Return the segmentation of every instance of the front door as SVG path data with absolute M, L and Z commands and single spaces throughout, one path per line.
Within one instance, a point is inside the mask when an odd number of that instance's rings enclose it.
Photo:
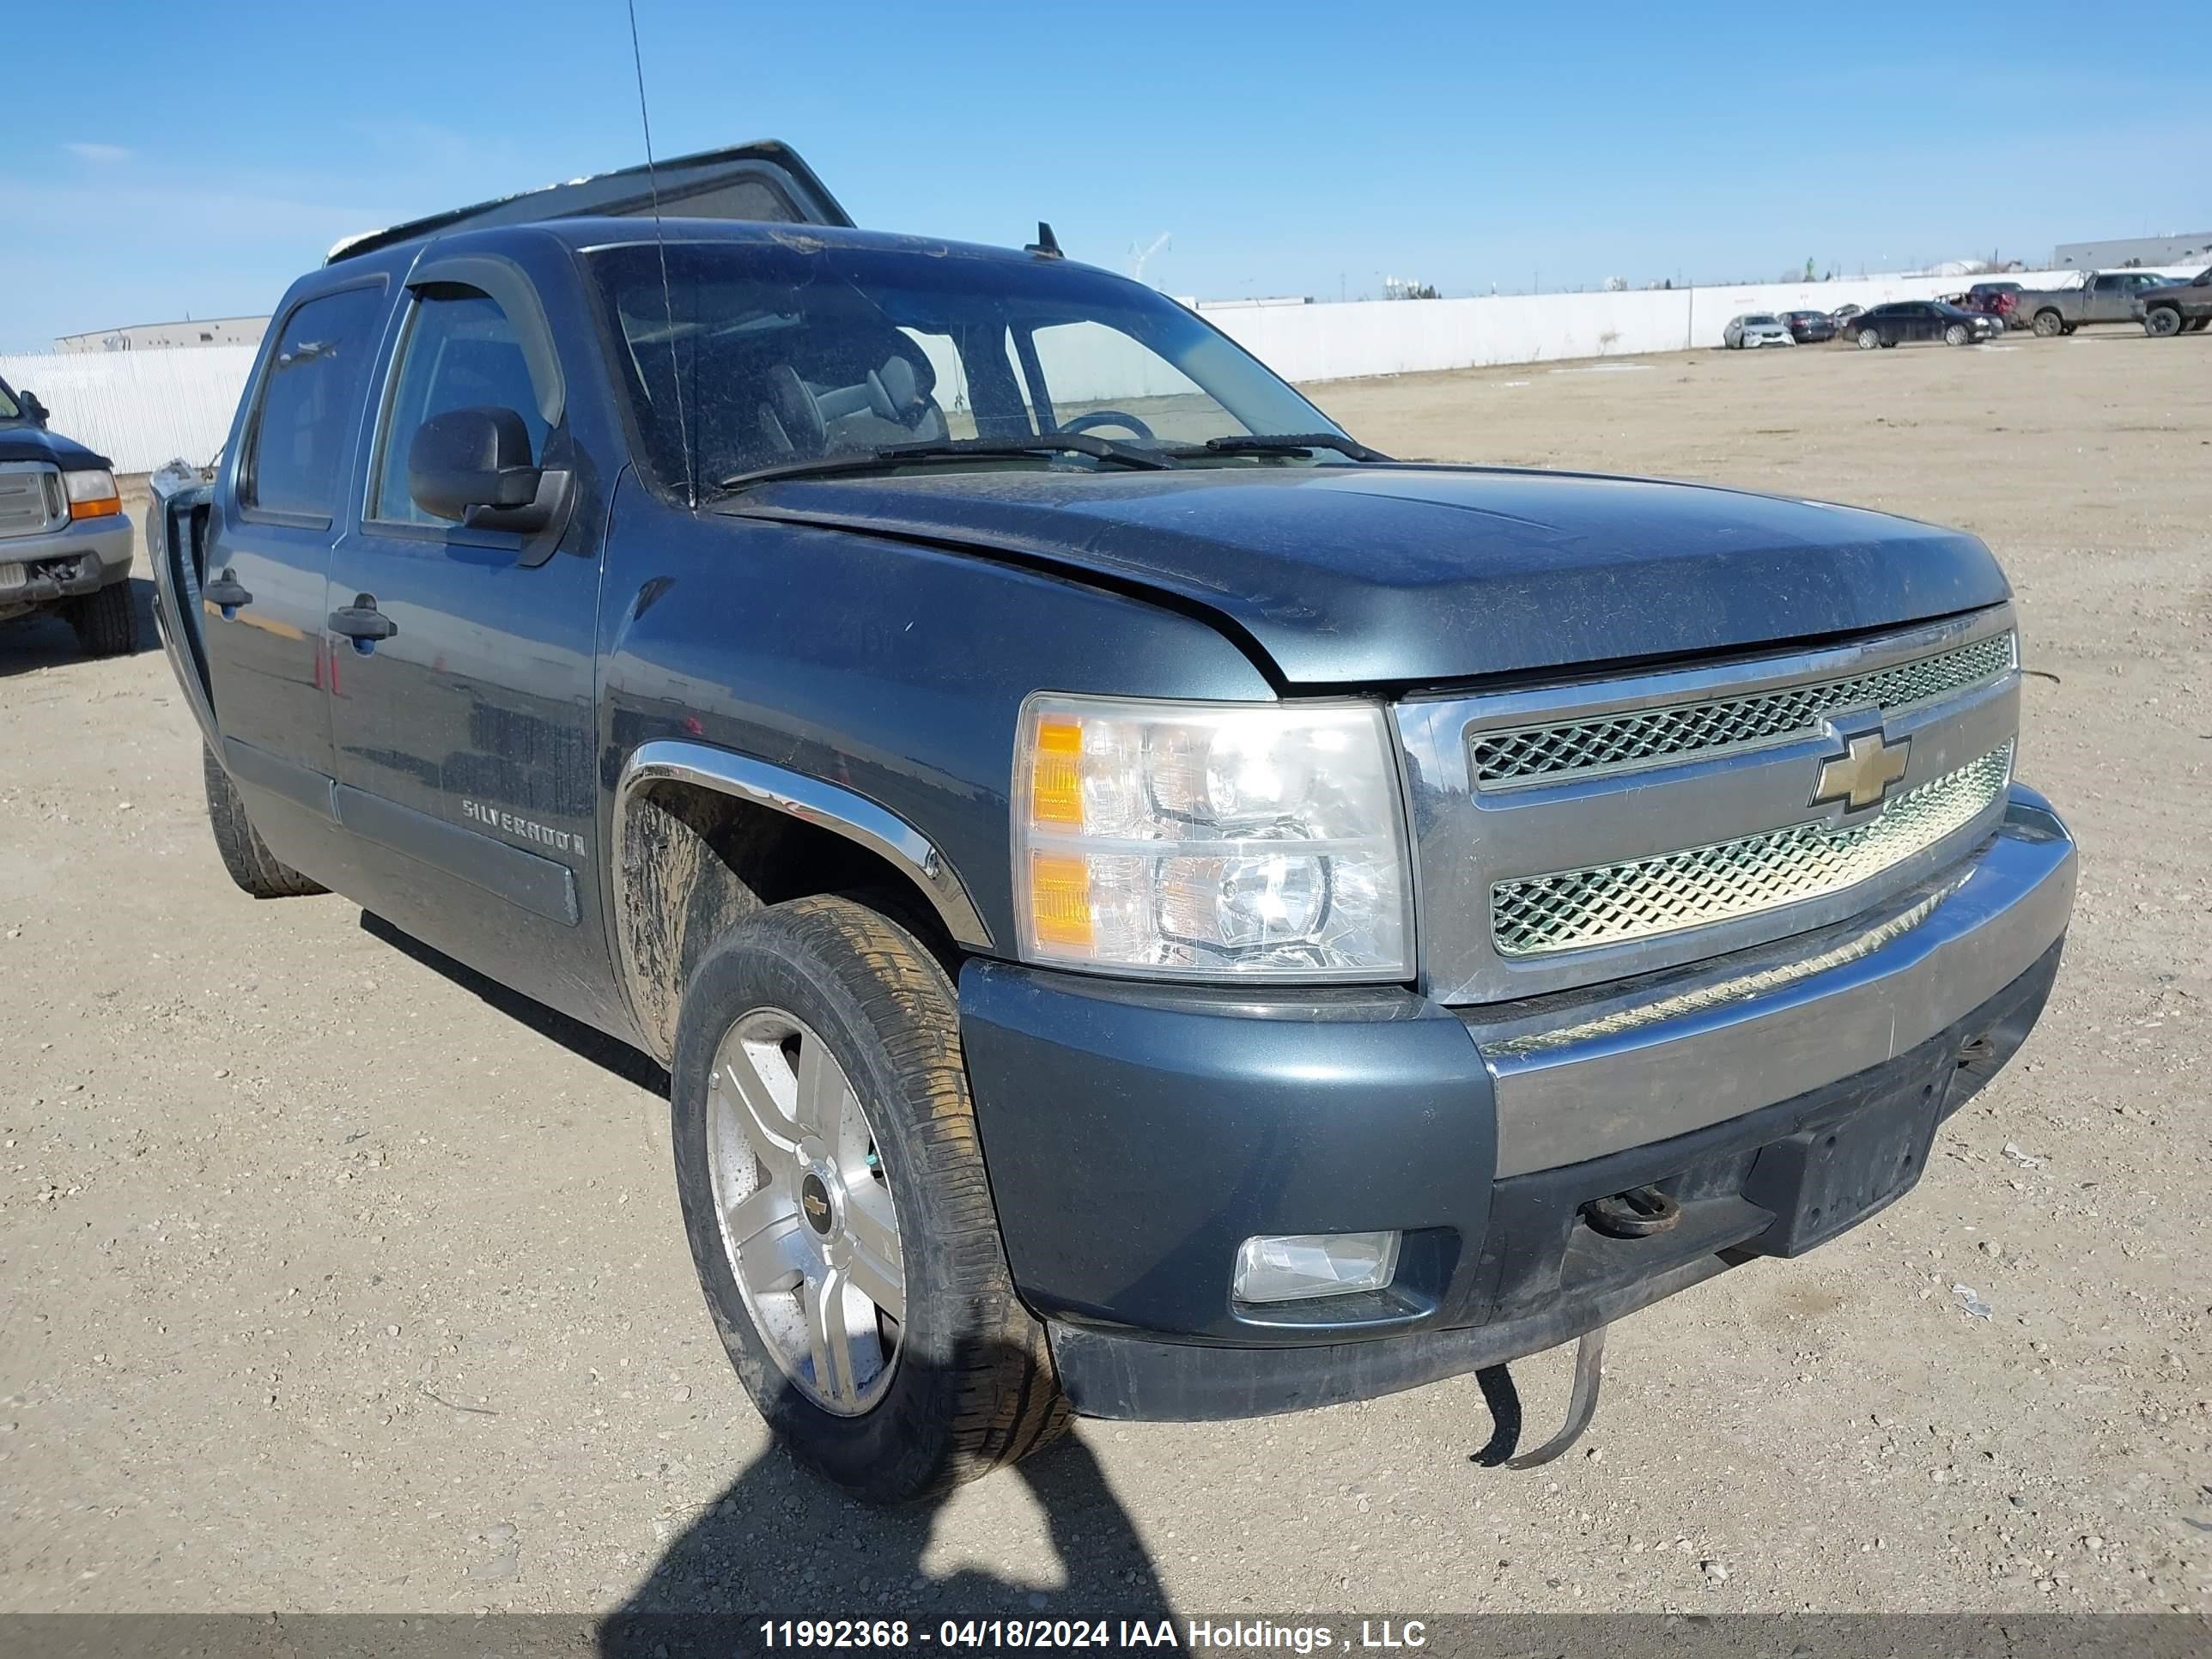
M 611 986 L 579 964 L 603 959 L 596 855 L 595 638 L 600 568 L 597 532 L 581 521 L 533 533 L 465 527 L 424 511 L 409 490 L 409 446 L 426 419 L 463 408 L 507 408 L 521 416 L 541 466 L 568 453 L 561 370 L 543 313 L 516 268 L 478 257 L 467 268 L 498 289 L 412 278 L 374 434 L 364 439 L 354 501 L 359 527 L 339 544 L 331 569 L 331 714 L 340 821 L 356 836 L 368 875 L 362 902 L 410 933 L 535 997 L 596 1024 L 607 1024 Z
M 224 763 L 243 793 L 253 822 L 278 858 L 320 880 L 335 884 L 331 738 L 324 689 L 325 581 L 342 492 L 387 294 L 380 278 L 304 298 L 281 320 L 255 386 L 250 415 L 215 491 L 199 622 Z

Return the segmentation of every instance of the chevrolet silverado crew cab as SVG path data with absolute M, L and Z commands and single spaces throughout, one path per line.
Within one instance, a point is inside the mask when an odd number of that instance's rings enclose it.
M 0 623 L 56 613 L 70 623 L 83 651 L 94 656 L 121 655 L 137 648 L 136 616 L 128 580 L 133 557 L 133 528 L 123 508 L 108 459 L 48 428 L 48 412 L 34 395 L 0 381 Z
M 1020 252 L 858 231 L 773 147 L 695 164 L 703 216 L 664 184 L 658 227 L 603 189 L 501 204 L 352 242 L 284 297 L 213 482 L 167 495 L 155 540 L 164 644 L 203 732 L 216 841 L 237 884 L 260 896 L 333 889 L 445 953 L 668 1063 L 680 1205 L 708 1306 L 744 1388 L 798 1455 L 867 1498 L 908 1498 L 1024 1455 L 1077 1414 L 1191 1421 L 1380 1395 L 1583 1339 L 1571 1433 L 1587 1416 L 1607 1324 L 1750 1259 L 1808 1252 L 1897 1199 L 1918 1180 L 1940 1126 L 2015 1052 L 2051 988 L 2075 890 L 2075 848 L 2051 806 L 2018 780 L 2020 653 L 2007 580 L 1973 537 L 1844 507 L 1591 474 L 1394 462 L 1370 451 L 1198 315 L 1139 284 L 1062 258 L 1048 229 Z

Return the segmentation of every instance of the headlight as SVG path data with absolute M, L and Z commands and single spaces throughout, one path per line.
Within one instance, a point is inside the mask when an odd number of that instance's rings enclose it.
M 66 471 L 62 475 L 70 519 L 76 520 L 113 515 L 121 512 L 118 487 L 112 472 L 100 468 Z
M 1212 980 L 1376 981 L 1411 977 L 1410 883 L 1400 785 L 1384 712 L 1374 704 L 1182 705 L 1039 695 L 1024 704 L 1018 745 L 1013 810 L 1017 900 L 1024 957 L 1037 962 Z

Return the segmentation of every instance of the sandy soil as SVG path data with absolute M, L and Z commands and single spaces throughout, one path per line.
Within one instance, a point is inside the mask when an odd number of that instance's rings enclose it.
M 1615 1331 L 1596 1429 L 1567 1462 L 1520 1476 L 1476 1466 L 1492 1424 L 1473 1380 L 1303 1417 L 1212 1427 L 1086 1425 L 1071 1448 L 918 1515 L 861 1514 L 773 1455 L 708 1325 L 679 1233 L 652 1067 L 392 940 L 340 898 L 254 904 L 222 877 L 204 823 L 194 732 L 158 652 L 87 664 L 57 624 L 0 636 L 0 1608 L 25 1609 L 591 1610 L 647 1590 L 674 1605 L 696 1571 L 738 1607 L 935 1615 L 951 1604 L 1236 1610 L 2183 1608 L 2212 1606 L 2208 1112 L 2207 582 L 2212 508 L 2212 343 L 2112 335 L 1963 351 L 1719 353 L 1334 385 L 1316 395 L 1365 439 L 1401 453 L 1648 471 L 1868 503 L 1971 526 L 1999 550 L 2021 592 L 2029 683 L 2023 770 L 2069 813 L 2086 852 L 2078 922 L 2055 1001 L 2021 1060 L 1951 1125 L 1921 1189 L 1875 1222 L 1800 1262 L 1759 1264 L 1647 1311 Z M 1566 1357 L 1517 1367 L 1534 1436 L 1563 1409 Z M 1994 1310 L 1969 1318 L 1958 1283 Z

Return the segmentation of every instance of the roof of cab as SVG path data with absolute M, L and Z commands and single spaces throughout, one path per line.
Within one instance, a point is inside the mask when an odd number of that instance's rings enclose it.
M 905 233 L 787 222 L 668 217 L 656 227 L 633 218 L 581 216 L 531 227 L 577 252 L 632 246 L 703 244 L 783 247 L 804 253 L 836 248 L 912 253 L 928 257 L 976 258 L 1018 264 L 1044 264 L 1089 270 L 1078 262 L 1000 246 L 963 242 Z
M 580 216 L 698 216 L 735 187 L 749 181 L 765 185 L 792 210 L 788 221 L 812 225 L 851 227 L 853 220 L 796 151 L 781 141 L 765 140 L 585 177 L 442 212 L 344 239 L 329 251 L 325 265 L 457 229 L 535 223 Z

